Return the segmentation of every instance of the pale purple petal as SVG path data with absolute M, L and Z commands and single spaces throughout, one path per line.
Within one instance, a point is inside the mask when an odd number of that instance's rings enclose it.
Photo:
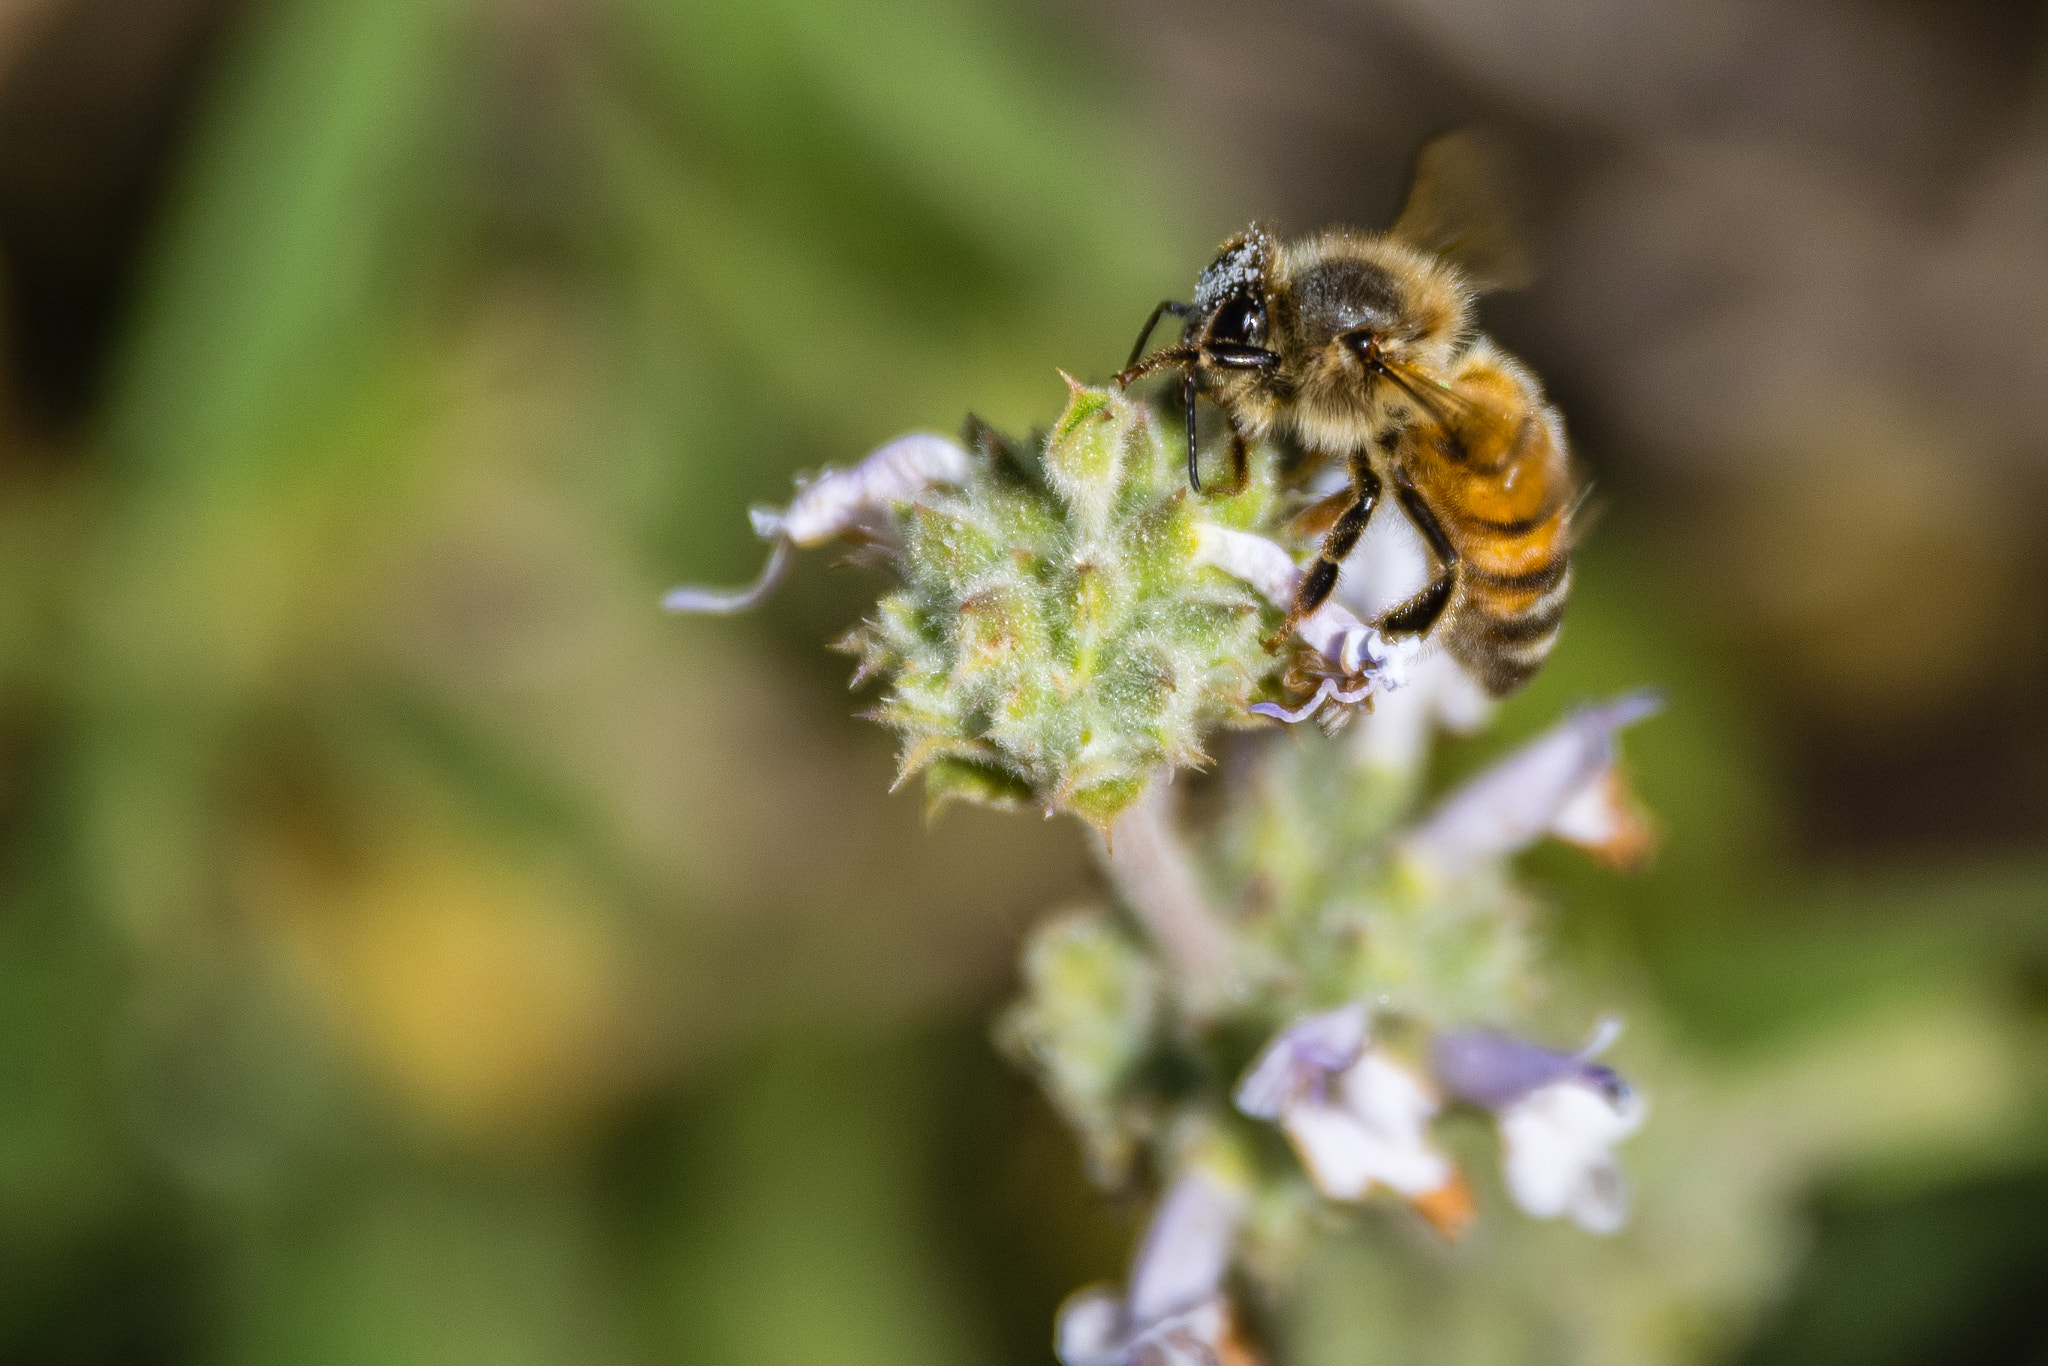
M 1231 1318 L 1228 1303 L 1220 1296 L 1215 1296 L 1192 1308 L 1148 1327 L 1126 1344 L 1124 1360 L 1130 1366 L 1219 1366 L 1221 1345 L 1230 1328 Z
M 1337 691 L 1337 681 L 1332 678 L 1324 678 L 1307 702 L 1295 709 L 1290 710 L 1275 703 L 1260 702 L 1251 705 L 1246 709 L 1251 713 L 1272 718 L 1288 724 L 1296 724 L 1311 718 Z M 1361 693 L 1361 697 L 1370 691 L 1369 687 Z
M 1511 1036 L 1483 1031 L 1447 1031 L 1437 1036 L 1432 1055 L 1432 1070 L 1445 1089 L 1458 1098 L 1499 1112 L 1540 1088 L 1563 1080 L 1575 1080 L 1617 1099 L 1630 1095 L 1630 1089 L 1612 1069 L 1591 1061 L 1617 1038 L 1622 1030 L 1618 1019 L 1602 1019 L 1585 1045 L 1572 1054 L 1551 1049 Z
M 1062 1304 L 1056 1318 L 1054 1334 L 1055 1353 L 1064 1366 L 1114 1366 L 1126 1358 L 1123 1303 L 1108 1286 L 1095 1286 L 1075 1293 Z
M 1333 595 L 1362 619 L 1369 620 L 1382 616 L 1422 592 L 1437 577 L 1432 554 L 1410 517 L 1383 514 L 1372 516 L 1350 555 L 1346 557 Z M 1330 480 L 1322 486 L 1332 494 L 1350 487 L 1348 473 L 1326 466 Z
M 814 546 L 856 527 L 873 514 L 887 511 L 911 501 L 934 484 L 964 484 L 971 474 L 968 454 L 954 442 L 934 435 L 915 433 L 897 438 L 876 450 L 858 465 L 846 470 L 828 469 L 804 485 L 787 510 L 779 515 L 755 513 L 755 528 L 764 535 L 781 534 L 800 547 Z
M 1229 1326 L 1229 1310 L 1220 1293 L 1243 1204 L 1242 1193 L 1197 1169 L 1184 1173 L 1161 1201 L 1135 1259 L 1127 1298 L 1105 1286 L 1091 1287 L 1072 1295 L 1062 1307 L 1055 1324 L 1055 1351 L 1064 1366 L 1154 1366 L 1161 1362 L 1208 1366 Z
M 1186 1310 L 1214 1296 L 1223 1282 L 1242 1205 L 1240 1194 L 1196 1169 L 1182 1176 L 1168 1192 L 1154 1216 L 1133 1266 L 1128 1299 L 1128 1323 L 1139 1329 Z
M 744 588 L 724 589 L 686 585 L 672 590 L 663 597 L 662 605 L 665 610 L 679 613 L 725 615 L 749 612 L 767 599 L 785 576 L 793 557 L 793 547 L 787 539 L 777 538 L 768 561 L 754 583 Z
M 1432 1061 L 1435 1076 L 1448 1092 L 1460 1099 L 1492 1110 L 1504 1109 L 1540 1087 L 1577 1073 L 1584 1064 L 1580 1058 L 1504 1035 L 1473 1031 L 1448 1031 L 1436 1037 Z
M 1601 779 L 1614 760 L 1616 734 L 1626 726 L 1656 712 L 1662 704 L 1654 694 L 1636 692 L 1606 704 L 1583 709 L 1465 784 L 1405 838 L 1403 847 L 1412 862 L 1441 876 L 1456 877 L 1526 846 L 1545 833 L 1587 786 Z
M 1245 1074 L 1234 1097 L 1240 1111 L 1257 1118 L 1276 1119 L 1286 1103 L 1304 1095 L 1319 1094 L 1328 1077 L 1347 1070 L 1360 1058 L 1366 1042 L 1369 1013 L 1365 1003 L 1358 1002 L 1305 1018 L 1276 1035 Z
M 662 601 L 666 611 L 695 614 L 734 614 L 752 610 L 766 600 L 786 574 L 795 547 L 808 547 L 880 521 L 887 513 L 936 484 L 965 484 L 971 472 L 967 455 L 956 443 L 929 434 L 911 434 L 887 443 L 850 470 L 828 469 L 800 485 L 798 494 L 786 511 L 762 506 L 750 509 L 749 517 L 756 534 L 774 544 L 771 555 L 759 578 L 748 587 L 731 589 L 686 585 L 670 591 Z

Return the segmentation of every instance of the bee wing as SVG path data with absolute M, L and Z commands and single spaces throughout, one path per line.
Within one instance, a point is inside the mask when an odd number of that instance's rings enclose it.
M 1591 480 L 1581 476 L 1582 480 L 1568 515 L 1571 547 L 1576 550 L 1605 515 L 1608 505 L 1605 499 L 1595 497 L 1595 487 Z
M 1416 366 L 1395 362 L 1382 362 L 1381 372 L 1405 392 L 1427 413 L 1440 424 L 1462 428 L 1481 427 L 1494 434 L 1505 434 L 1513 427 L 1512 420 L 1489 403 L 1476 399 Z
M 1534 265 L 1523 238 L 1524 212 L 1507 150 L 1497 137 L 1474 127 L 1442 134 L 1424 145 L 1416 161 L 1405 206 L 1390 232 L 1395 239 L 1439 256 L 1458 268 L 1475 288 L 1483 292 L 1524 287 L 1535 278 Z
M 1507 411 L 1487 399 L 1468 394 L 1412 365 L 1387 363 L 1381 372 L 1401 389 L 1440 426 L 1458 433 L 1468 451 L 1486 451 L 1494 453 L 1484 467 L 1497 469 L 1518 461 L 1534 449 L 1532 442 L 1543 430 L 1540 424 L 1531 424 L 1524 413 Z M 1581 477 L 1576 473 L 1555 482 L 1554 491 L 1559 500 L 1580 497 Z

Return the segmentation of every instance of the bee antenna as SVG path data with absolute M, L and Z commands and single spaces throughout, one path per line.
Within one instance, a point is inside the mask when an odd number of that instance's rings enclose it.
M 1184 371 L 1184 403 L 1187 440 L 1187 469 L 1190 487 L 1195 494 L 1201 495 L 1201 486 L 1199 480 L 1196 405 L 1198 390 L 1198 371 L 1190 364 Z

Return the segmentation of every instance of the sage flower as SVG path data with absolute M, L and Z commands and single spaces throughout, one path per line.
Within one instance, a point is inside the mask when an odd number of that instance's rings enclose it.
M 1090 1287 L 1072 1295 L 1062 1307 L 1055 1324 L 1055 1350 L 1063 1366 L 1229 1366 L 1252 1361 L 1236 1337 L 1230 1303 L 1221 1290 L 1244 1201 L 1239 1192 L 1198 1167 L 1182 1176 L 1163 1198 L 1137 1254 L 1125 1295 L 1107 1286 Z
M 895 538 L 886 518 L 934 486 L 964 484 L 971 475 L 968 454 L 956 443 L 934 435 L 914 432 L 888 442 L 850 469 L 828 468 L 799 483 L 797 495 L 786 509 L 755 506 L 748 515 L 756 534 L 773 545 L 770 558 L 753 585 L 731 590 L 684 585 L 664 595 L 663 607 L 671 612 L 698 614 L 733 614 L 751 610 L 765 600 L 785 575 L 795 548 L 811 548 L 836 538 L 859 534 L 887 541 Z
M 1333 597 L 1295 624 L 1294 632 L 1323 658 L 1328 671 L 1307 701 L 1292 710 L 1273 703 L 1255 703 L 1247 710 L 1292 724 L 1311 719 L 1333 704 L 1328 714 L 1340 721 L 1374 697 L 1401 687 L 1424 648 L 1419 638 L 1391 639 L 1361 620 Z M 1199 524 L 1197 558 L 1249 584 L 1274 607 L 1284 611 L 1292 605 L 1302 573 L 1282 547 L 1265 537 L 1223 526 Z
M 1638 861 L 1647 850 L 1651 836 L 1646 822 L 1627 795 L 1616 769 L 1618 731 L 1660 710 L 1662 702 L 1652 693 L 1633 693 L 1602 705 L 1583 708 L 1463 785 L 1403 839 L 1402 849 L 1411 865 L 1444 879 L 1459 877 L 1516 852 L 1548 833 L 1585 845 L 1618 862 Z
M 1404 1197 L 1447 1234 L 1456 1233 L 1469 1217 L 1469 1203 L 1454 1165 L 1429 1144 L 1428 1128 L 1439 1107 L 1423 1081 L 1367 1043 L 1367 1007 L 1356 1003 L 1303 1020 L 1285 1030 L 1267 1046 L 1238 1087 L 1234 1103 L 1246 1114 L 1280 1123 L 1319 1192 L 1332 1200 L 1357 1201 L 1380 1183 Z
M 1568 1216 L 1588 1231 L 1604 1234 L 1619 1230 L 1628 1213 L 1627 1187 L 1612 1149 L 1641 1126 L 1647 1113 L 1646 1102 L 1611 1069 L 1591 1061 L 1619 1031 L 1610 1022 L 1580 1051 L 1565 1054 L 1505 1035 L 1477 1031 L 1444 1033 L 1436 1041 L 1434 1066 L 1437 1077 L 1454 1096 L 1494 1112 L 1504 1148 L 1504 1173 L 1511 1196 L 1526 1213 L 1541 1218 Z

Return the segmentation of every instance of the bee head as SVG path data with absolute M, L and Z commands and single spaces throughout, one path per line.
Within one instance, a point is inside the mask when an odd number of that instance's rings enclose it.
M 1292 342 L 1287 373 L 1294 385 L 1292 418 L 1305 435 L 1341 444 L 1372 418 L 1395 384 L 1384 377 L 1394 370 L 1436 371 L 1448 364 L 1470 330 L 1470 292 L 1458 275 L 1433 256 L 1386 237 L 1337 230 L 1290 244 L 1272 268 L 1278 327 Z
M 1258 224 L 1226 241 L 1199 279 L 1191 303 L 1163 302 L 1152 312 L 1125 368 L 1116 378 L 1120 386 L 1162 367 L 1177 366 L 1183 370 L 1183 396 L 1187 411 L 1189 476 L 1191 485 L 1199 492 L 1194 404 L 1202 391 L 1230 411 L 1238 437 L 1264 431 L 1276 406 L 1271 392 L 1282 358 L 1269 347 L 1271 295 L 1268 274 L 1276 253 L 1271 235 Z M 1167 312 L 1185 320 L 1180 344 L 1146 355 L 1145 346 L 1158 319 Z
M 1198 370 L 1211 379 L 1233 375 L 1270 373 L 1278 364 L 1278 355 L 1266 348 L 1271 334 L 1268 271 L 1276 253 L 1271 236 L 1258 225 L 1227 240 L 1198 280 L 1192 303 L 1165 301 L 1155 309 L 1141 333 L 1125 370 L 1117 378 L 1124 385 L 1151 371 L 1168 366 L 1182 366 L 1192 378 Z M 1145 346 L 1160 317 L 1168 312 L 1184 320 L 1180 344 L 1146 355 Z
M 1257 346 L 1266 338 L 1268 277 L 1274 252 L 1272 240 L 1264 229 L 1256 225 L 1226 241 L 1198 279 L 1192 303 L 1188 307 L 1184 341 L 1203 348 L 1215 342 L 1227 346 Z

